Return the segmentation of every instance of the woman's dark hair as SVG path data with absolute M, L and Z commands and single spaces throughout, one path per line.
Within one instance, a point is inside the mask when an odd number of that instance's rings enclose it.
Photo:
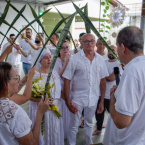
M 63 43 L 68 43 L 69 46 L 69 43 L 66 39 Z M 60 51 L 58 56 L 59 58 L 60 56 Z
M 0 92 L 1 96 L 6 97 L 7 97 L 8 93 L 8 82 L 10 81 L 11 75 L 12 66 L 8 63 L 6 62 L 0 62 L 0 85 L 1 83 Z

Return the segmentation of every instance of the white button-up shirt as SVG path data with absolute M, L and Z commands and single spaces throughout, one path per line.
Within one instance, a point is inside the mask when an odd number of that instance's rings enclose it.
M 91 63 L 88 57 L 87 59 L 83 50 L 82 50 L 73 56 L 71 58 L 68 64 L 66 69 L 63 74 L 63 77 L 67 79 L 71 80 L 71 88 L 70 93 L 72 102 L 74 102 L 79 105 L 82 106 L 92 106 L 96 105 L 97 102 L 99 97 L 100 84 L 100 80 L 105 77 L 108 76 L 108 72 L 104 61 L 102 57 L 94 51 L 95 52 L 95 56 Z
M 111 117 L 112 116 L 109 116 L 105 132 L 103 143 L 105 145 L 144 145 L 145 143 L 145 125 L 144 121 L 145 117 L 145 56 L 138 56 L 131 60 L 125 67 L 125 69 L 121 77 L 121 80 L 118 87 L 115 92 L 116 103 L 115 104 L 115 110 L 120 113 L 128 116 L 132 116 L 131 123 L 127 127 L 122 129 L 118 129 L 115 125 Z
M 21 63 L 20 58 L 21 60 L 21 55 L 17 52 L 16 47 L 15 49 L 13 46 L 12 51 L 8 56 L 7 61 L 8 62 L 13 66 L 17 65 Z M 2 54 L 4 51 L 7 47 L 7 46 L 11 45 L 9 42 L 5 44 L 4 45 L 2 50 Z
M 29 50 L 30 44 L 25 41 L 25 39 L 23 39 L 20 44 L 20 46 L 24 52 L 27 52 Z M 29 57 L 23 57 L 25 56 L 21 55 L 21 62 L 22 62 L 26 63 L 31 64 L 31 55 L 27 56 Z M 29 40 L 33 43 L 34 43 L 34 40 Z

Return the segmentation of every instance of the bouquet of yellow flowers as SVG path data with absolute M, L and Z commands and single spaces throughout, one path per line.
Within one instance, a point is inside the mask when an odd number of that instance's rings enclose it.
M 41 76 L 40 78 L 36 78 L 32 83 L 32 90 L 31 97 L 37 98 L 41 98 L 44 94 L 45 88 L 45 82 L 42 78 Z M 49 109 L 51 110 L 52 109 L 57 116 L 58 118 L 63 116 L 61 114 L 60 112 L 59 112 L 56 105 L 52 104 L 53 105 L 50 105 Z M 49 98 L 51 98 L 51 87 L 52 89 L 55 85 L 55 84 L 54 82 L 51 86 L 49 82 L 47 93 Z
M 40 78 L 36 78 L 32 83 L 32 90 L 31 97 L 37 98 L 41 98 L 44 94 L 45 90 L 45 82 L 42 78 L 41 76 Z M 60 112 L 59 112 L 56 105 L 53 104 L 49 106 L 49 109 L 52 110 L 53 110 L 53 111 L 57 116 L 58 118 L 63 116 L 61 114 Z M 41 132 L 43 136 L 45 135 L 45 131 L 44 122 L 45 115 L 43 115 L 41 126 Z M 55 85 L 55 84 L 54 82 L 51 86 L 49 82 L 47 93 L 48 94 L 48 98 L 51 98 L 51 87 L 52 89 Z

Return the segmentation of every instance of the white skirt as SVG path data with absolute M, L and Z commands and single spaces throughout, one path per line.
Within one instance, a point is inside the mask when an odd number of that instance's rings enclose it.
M 54 113 L 52 110 L 49 110 L 45 112 L 45 134 L 43 137 L 40 131 L 39 140 L 39 141 L 38 145 L 64 145 L 64 135 L 63 124 L 62 117 L 58 118 Z M 33 128 L 35 121 L 37 109 L 38 103 L 36 102 L 30 101 L 29 108 L 29 116 L 32 121 L 32 128 Z M 57 107 L 60 113 L 62 113 L 61 104 L 60 98 L 59 100 L 55 100 L 55 105 L 57 105 Z

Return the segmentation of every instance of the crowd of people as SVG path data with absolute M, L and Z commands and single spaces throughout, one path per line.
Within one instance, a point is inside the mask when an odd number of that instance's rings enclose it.
M 46 45 L 39 58 L 36 66 L 34 66 L 36 59 L 44 44 L 44 37 L 43 33 L 38 33 L 35 38 L 35 40 L 32 39 L 32 30 L 29 28 L 26 29 L 26 38 L 22 40 L 20 44 L 15 43 L 11 46 L 12 41 L 15 39 L 15 35 L 11 34 L 8 42 L 3 46 L 0 58 L 0 79 L 1 83 L 0 92 L 0 145 L 16 145 L 20 144 L 25 145 L 64 145 L 64 140 L 67 140 L 68 145 L 76 145 L 76 137 L 79 126 L 85 129 L 85 145 L 93 145 L 92 136 L 102 132 L 103 125 L 105 109 L 109 114 L 108 120 L 106 126 L 104 138 L 102 144 L 107 145 L 143 145 L 145 142 L 145 125 L 143 120 L 145 107 L 145 87 L 144 89 L 145 75 L 144 73 L 145 69 L 145 57 L 143 53 L 144 38 L 142 30 L 134 26 L 130 26 L 122 29 L 118 34 L 116 41 L 117 46 L 111 45 L 110 48 L 120 58 L 120 63 L 117 59 L 111 52 L 106 53 L 104 45 L 100 39 L 96 40 L 94 35 L 89 33 L 80 33 L 79 38 L 80 46 L 75 39 L 76 48 L 74 50 L 70 50 L 70 38 L 68 35 L 64 41 L 50 78 L 49 84 L 55 86 L 51 88 L 51 99 L 46 94 L 45 102 L 43 96 L 40 98 L 31 97 L 32 87 L 33 81 L 38 78 L 42 78 L 43 81 L 46 82 L 57 44 L 59 40 L 59 36 L 56 32 L 52 35 L 50 44 Z M 118 67 L 119 71 L 120 82 L 118 86 L 116 84 L 114 71 L 114 67 Z M 52 104 L 56 105 L 58 110 L 63 115 L 59 119 L 50 107 Z M 19 106 L 25 103 L 29 100 L 29 115 Z M 20 62 L 22 62 L 23 70 L 25 74 L 24 78 L 20 80 Z M 42 118 L 44 119 L 45 135 L 42 134 L 41 129 Z M 96 130 L 93 131 L 93 119 L 94 115 L 96 119 Z M 25 87 L 24 93 L 20 95 L 18 93 L 24 85 Z M 3 62 L 7 55 L 9 54 L 7 62 Z M 97 52 L 95 49 L 97 46 Z

